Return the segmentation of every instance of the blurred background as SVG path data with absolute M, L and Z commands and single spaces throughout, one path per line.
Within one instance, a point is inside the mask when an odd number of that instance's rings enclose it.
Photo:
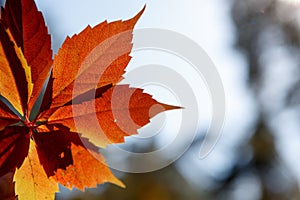
M 160 28 L 175 31 L 188 37 L 200 45 L 212 60 L 218 70 L 224 85 L 226 97 L 226 119 L 221 137 L 214 149 L 205 159 L 199 159 L 199 150 L 211 118 L 208 94 L 200 91 L 197 96 L 201 116 L 196 136 L 190 147 L 181 158 L 167 167 L 153 172 L 136 174 L 113 171 L 126 184 L 127 188 L 122 189 L 110 184 L 99 185 L 99 187 L 82 192 L 75 189 L 71 191 L 60 186 L 61 192 L 56 195 L 56 200 L 107 200 L 111 199 L 124 200 L 227 200 L 300 200 L 299 183 L 300 179 L 300 0 L 212 0 L 208 1 L 188 0 L 184 1 L 176 0 L 129 1 L 119 0 L 75 0 L 53 1 L 37 0 L 37 5 L 43 13 L 52 36 L 54 52 L 57 52 L 65 38 L 81 31 L 89 24 L 94 25 L 105 20 L 111 21 L 131 18 L 146 4 L 146 10 L 135 28 Z M 128 139 L 126 148 L 136 152 L 152 150 L 174 134 L 167 121 L 180 116 L 180 111 L 170 111 L 164 119 L 166 124 L 159 137 L 137 144 Z M 159 101 L 178 105 L 178 102 L 156 88 L 146 88 Z M 128 71 L 136 65 L 140 65 L 146 54 L 132 52 L 133 59 L 128 67 Z M 206 90 L 199 79 L 190 85 L 197 90 Z M 156 57 L 148 57 L 147 62 L 157 63 Z M 155 125 L 150 125 L 142 129 L 151 130 Z M 169 64 L 177 66 L 174 60 L 170 59 Z M 182 70 L 178 65 L 178 71 Z

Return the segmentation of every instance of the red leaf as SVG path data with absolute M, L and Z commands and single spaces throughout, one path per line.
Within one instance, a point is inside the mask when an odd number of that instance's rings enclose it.
M 40 163 L 35 145 L 34 141 L 31 140 L 28 155 L 20 168 L 16 170 L 14 177 L 16 194 L 18 195 L 18 200 L 47 200 L 55 198 L 55 192 L 58 192 L 58 185 L 56 181 L 52 179 L 48 178 Z
M 66 39 L 54 60 L 53 67 L 53 94 L 52 107 L 57 107 L 62 106 L 71 100 L 75 97 L 92 89 L 101 87 L 111 83 L 115 84 L 120 81 L 125 68 L 130 60 L 129 54 L 132 47 L 132 30 L 135 24 L 143 12 L 143 10 L 133 18 L 124 22 L 118 21 L 110 23 L 104 22 L 92 28 L 89 26 L 79 34 Z M 74 88 L 75 79 L 78 86 Z
M 162 104 L 153 99 L 150 95 L 143 93 L 141 89 L 131 88 L 127 85 L 118 85 L 105 92 L 102 97 L 91 101 L 81 103 L 83 104 L 66 106 L 59 108 L 48 120 L 48 124 L 55 124 L 60 123 L 70 128 L 72 131 L 81 133 L 84 137 L 89 138 L 91 142 L 98 146 L 103 147 L 107 144 L 124 142 L 124 137 L 137 133 L 137 129 L 140 128 L 150 122 L 149 119 L 160 112 L 171 109 L 179 108 Z M 151 108 L 151 114 L 149 112 Z
M 31 67 L 31 71 L 32 83 L 34 84 L 33 88 L 32 97 L 28 105 L 30 111 L 35 102 L 43 86 L 46 79 L 49 75 L 50 69 L 52 64 L 52 60 L 51 39 L 44 21 L 42 14 L 38 11 L 34 1 L 30 0 L 10 0 L 5 3 L 5 8 L 2 14 L 2 18 L 6 28 L 10 30 L 17 45 L 21 48 L 29 66 Z
M 0 94 L 7 100 L 6 104 L 0 101 L 0 176 L 15 170 L 16 193 L 19 199 L 52 199 L 58 188 L 56 181 L 69 188 L 75 187 L 82 189 L 106 182 L 110 182 L 123 187 L 123 183 L 114 176 L 106 165 L 103 157 L 98 151 L 98 147 L 105 147 L 106 144 L 123 142 L 125 136 L 137 133 L 137 129 L 150 122 L 150 118 L 163 111 L 178 108 L 160 103 L 138 88 L 131 88 L 127 85 L 116 85 L 121 80 L 125 69 L 130 60 L 130 54 L 132 46 L 132 31 L 137 21 L 143 13 L 144 9 L 131 19 L 125 21 L 103 22 L 92 28 L 89 26 L 77 35 L 66 39 L 54 60 L 52 73 L 49 77 L 52 61 L 51 41 L 42 15 L 38 10 L 33 0 L 7 0 L 0 21 Z M 47 79 L 49 78 L 39 111 L 32 109 Z
M 79 189 L 84 189 L 84 187 L 96 187 L 96 185 L 109 181 L 118 185 L 123 186 L 123 184 L 113 175 L 105 164 L 104 158 L 98 153 L 98 148 L 89 143 L 87 139 L 80 138 L 78 134 L 73 132 L 70 132 L 69 129 L 61 125 L 55 124 L 56 125 L 41 128 L 39 133 L 34 135 L 41 164 L 42 164 L 48 176 L 52 177 L 63 185 L 71 189 L 73 185 Z M 89 150 L 85 148 L 89 146 Z
M 6 127 L 4 130 L 0 131 L 0 139 L 1 143 L 0 150 L 0 177 L 4 175 L 9 172 L 13 171 L 18 167 L 20 167 L 28 153 L 29 143 L 30 139 L 29 138 L 29 131 L 27 128 L 21 127 L 16 127 L 10 126 L 12 127 Z
M 18 122 L 20 119 L 15 115 L 14 114 L 1 100 L 0 102 L 0 131 L 3 130 L 6 126 L 11 125 Z
M 0 20 L 0 64 L 1 68 L 0 73 L 1 80 L 0 85 L 0 94 L 13 104 L 13 106 L 22 114 L 24 114 L 27 108 L 28 96 L 28 91 L 27 87 L 28 83 L 25 75 L 26 73 L 20 57 L 19 58 L 17 53 L 15 45 L 11 39 L 8 33 L 3 26 Z

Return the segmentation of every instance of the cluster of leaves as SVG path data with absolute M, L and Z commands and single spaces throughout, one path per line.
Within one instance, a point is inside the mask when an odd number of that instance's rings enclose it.
M 19 199 L 53 199 L 59 183 L 69 188 L 75 187 L 81 189 L 94 186 L 107 181 L 124 187 L 123 183 L 114 176 L 106 165 L 103 157 L 97 149 L 107 144 L 124 142 L 124 137 L 136 133 L 138 128 L 148 123 L 150 118 L 162 111 L 176 108 L 158 102 L 138 88 L 131 88 L 127 85 L 116 85 L 121 80 L 125 69 L 131 58 L 129 55 L 132 47 L 132 31 L 143 10 L 134 17 L 126 21 L 106 22 L 101 23 L 93 28 L 89 26 L 79 34 L 65 40 L 57 55 L 52 56 L 51 41 L 42 15 L 37 9 L 34 0 L 7 0 L 5 6 L 2 10 L 0 22 L 0 90 L 1 97 L 0 106 L 0 177 L 8 173 L 14 172 L 15 191 Z M 112 96 L 116 100 L 112 106 Z M 102 131 L 96 128 L 100 125 Z

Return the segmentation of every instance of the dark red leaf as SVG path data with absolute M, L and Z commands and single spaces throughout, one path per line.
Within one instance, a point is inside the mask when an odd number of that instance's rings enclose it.
M 1 143 L 0 150 L 0 177 L 4 175 L 9 172 L 13 171 L 17 168 L 21 166 L 24 160 L 28 153 L 30 137 L 29 136 L 29 130 L 25 127 L 13 126 L 9 126 L 0 132 L 0 139 Z

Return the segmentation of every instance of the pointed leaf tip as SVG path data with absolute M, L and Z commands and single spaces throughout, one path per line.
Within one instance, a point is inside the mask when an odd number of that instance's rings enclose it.
M 136 23 L 146 8 L 144 7 L 137 15 L 130 19 L 123 21 L 117 21 L 108 23 L 105 21 L 93 27 L 89 26 L 78 34 L 66 39 L 54 59 L 53 68 L 53 75 L 54 79 L 53 84 L 53 99 L 51 107 L 56 108 L 66 104 L 74 98 L 89 91 L 89 90 L 94 89 L 96 84 L 96 89 L 109 84 L 115 85 L 122 79 L 122 75 L 131 58 L 130 54 L 132 47 L 132 32 Z
M 165 109 L 166 111 L 171 110 L 179 109 L 183 109 L 185 108 L 180 106 L 176 106 L 165 104 L 161 104 Z
M 149 110 L 149 117 L 151 118 L 160 113 L 166 111 L 170 110 L 181 109 L 182 107 L 170 105 L 161 103 L 157 103 L 157 104 L 152 105 Z
M 136 22 L 137 22 L 140 17 L 141 17 L 144 12 L 146 8 L 146 5 L 144 5 L 144 7 L 131 19 Z

